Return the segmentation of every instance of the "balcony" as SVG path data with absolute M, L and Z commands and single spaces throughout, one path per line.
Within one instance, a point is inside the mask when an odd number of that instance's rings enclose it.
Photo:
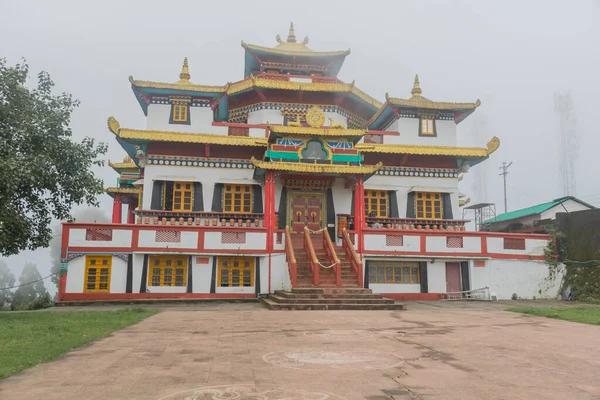
M 466 231 L 466 224 L 470 220 L 435 220 L 421 219 L 399 218 L 382 218 L 366 217 L 366 221 L 367 227 L 378 229 L 413 230 L 451 231 Z M 354 216 L 347 214 L 337 214 L 339 232 L 344 226 L 348 229 L 354 229 Z
M 264 227 L 264 214 L 246 214 L 213 212 L 187 212 L 159 210 L 135 210 L 137 224 L 148 225 L 192 226 L 215 227 L 242 227 L 249 228 L 251 227 L 260 228 Z

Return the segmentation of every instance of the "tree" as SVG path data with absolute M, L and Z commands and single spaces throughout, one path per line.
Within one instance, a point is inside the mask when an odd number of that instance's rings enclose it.
M 10 308 L 13 302 L 13 298 L 14 294 L 12 289 L 2 289 L 15 286 L 15 282 L 16 280 L 14 274 L 10 270 L 8 266 L 4 261 L 0 261 L 0 310 Z
M 0 181 L 0 253 L 6 256 L 16 254 L 22 250 L 47 247 L 52 235 L 50 224 L 53 218 L 60 220 L 69 220 L 72 207 L 79 204 L 98 205 L 97 195 L 103 192 L 103 181 L 94 176 L 91 170 L 92 166 L 103 166 L 103 161 L 98 157 L 106 153 L 106 144 L 96 144 L 92 138 L 86 138 L 79 142 L 73 141 L 69 125 L 72 110 L 80 104 L 70 94 L 52 95 L 54 84 L 46 72 L 39 73 L 37 87 L 33 89 L 26 87 L 29 66 L 25 63 L 7 67 L 6 59 L 0 59 L 0 170 L 2 174 Z
M 13 308 L 20 308 L 27 307 L 32 302 L 38 299 L 39 297 L 48 295 L 36 265 L 32 263 L 26 263 L 22 272 L 19 278 L 19 285 L 23 286 L 18 287 L 14 294 L 13 304 Z
M 50 242 L 50 249 L 52 264 L 52 268 L 51 270 L 53 274 L 51 278 L 52 282 L 56 285 L 58 285 L 60 267 L 61 239 L 61 228 L 60 224 L 56 224 L 54 229 L 55 235 Z M 73 220 L 79 222 L 95 222 L 102 223 L 111 221 L 110 216 L 98 208 L 86 208 L 88 209 L 77 210 L 73 212 Z

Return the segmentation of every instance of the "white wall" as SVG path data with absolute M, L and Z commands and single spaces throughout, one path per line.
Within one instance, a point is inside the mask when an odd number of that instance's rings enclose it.
M 281 253 L 272 255 L 271 274 L 271 292 L 274 292 L 276 290 L 291 290 L 291 284 L 288 267 L 285 258 L 285 254 Z M 268 259 L 266 262 L 268 263 Z M 261 263 L 262 266 L 262 260 Z
M 514 292 L 519 298 L 530 299 L 534 297 L 538 298 L 557 298 L 559 287 L 563 276 L 559 276 L 553 281 L 546 281 L 548 274 L 548 267 L 543 261 L 521 260 L 504 260 L 493 259 L 485 261 L 485 267 L 471 267 L 471 285 L 472 289 L 483 288 L 481 287 L 490 286 L 490 292 L 496 293 L 499 300 L 506 300 L 511 298 Z
M 222 232 L 212 232 L 208 231 L 205 232 L 204 243 L 205 249 L 214 249 L 245 250 L 266 250 L 266 233 L 262 232 L 246 232 L 246 243 L 222 243 Z
M 210 107 L 196 107 L 190 106 L 189 111 L 191 124 L 169 124 L 170 119 L 171 105 L 157 104 L 151 104 L 148 106 L 147 125 L 147 130 L 171 131 L 193 133 L 203 133 L 228 135 L 228 128 L 223 126 L 212 126 L 214 119 L 213 112 Z
M 193 293 L 210 293 L 211 282 L 212 278 L 212 273 L 213 257 L 203 256 L 193 256 L 192 259 L 193 276 L 192 279 L 192 289 Z M 208 259 L 208 263 L 202 264 L 195 263 L 198 257 Z
M 420 293 L 420 284 L 379 284 L 369 283 L 369 288 L 375 293 Z
M 132 240 L 132 230 L 126 230 L 112 229 L 112 241 L 90 241 L 86 240 L 86 229 L 69 229 L 69 241 L 68 246 L 79 247 L 85 246 L 86 247 L 130 247 Z
M 390 125 L 386 130 L 399 132 L 400 136 L 389 135 L 384 137 L 384 144 L 402 144 L 421 145 L 444 146 L 457 146 L 456 123 L 452 120 L 435 120 L 437 136 L 419 136 L 419 128 L 420 118 L 415 118 L 401 117 Z
M 491 253 L 510 254 L 523 255 L 529 255 L 536 256 L 544 255 L 544 250 L 547 246 L 548 242 L 547 240 L 539 239 L 525 239 L 525 250 L 520 250 L 504 249 L 504 238 L 500 237 L 488 237 L 487 242 L 488 252 Z
M 427 266 L 428 293 L 446 293 L 447 289 L 446 280 L 446 262 L 442 260 L 437 260 L 433 263 L 428 261 Z
M 139 247 L 163 248 L 176 249 L 185 248 L 183 249 L 197 248 L 198 242 L 198 232 L 190 231 L 180 231 L 180 242 L 156 242 L 156 230 L 139 230 Z M 161 230 L 158 227 L 157 230 Z
M 378 250 L 387 251 L 394 251 L 417 252 L 421 251 L 420 246 L 420 236 L 412 236 L 402 235 L 403 231 L 394 232 L 394 235 L 399 235 L 403 236 L 402 246 L 386 246 L 386 234 L 369 234 L 365 233 L 364 237 L 365 249 L 369 251 L 374 251 Z
M 84 293 L 85 270 L 86 258 L 85 255 L 69 261 L 66 286 L 66 293 Z M 127 263 L 119 257 L 112 256 L 110 288 L 110 293 L 125 293 L 126 289 L 127 273 Z
M 143 269 L 144 255 L 142 254 L 133 254 L 133 260 L 132 265 L 133 269 L 132 284 L 132 293 L 139 293 L 140 291 L 141 281 Z
M 267 122 L 271 124 L 278 125 L 283 125 L 284 117 L 280 110 L 260 109 L 262 110 L 250 111 L 248 114 L 248 124 L 266 124 Z
M 426 237 L 426 250 L 430 252 L 469 253 L 481 253 L 481 238 L 477 236 L 464 236 L 458 235 L 463 237 L 463 248 L 453 248 L 447 247 L 447 236 L 430 236 Z M 452 236 L 452 234 L 448 232 L 448 236 Z
M 268 264 L 269 260 L 268 256 L 258 257 L 260 264 L 260 294 L 269 294 L 269 266 Z
M 555 219 L 556 213 L 564 213 L 568 212 L 569 213 L 577 211 L 587 210 L 591 208 L 572 200 L 568 200 L 559 205 L 554 207 L 541 213 L 541 219 Z

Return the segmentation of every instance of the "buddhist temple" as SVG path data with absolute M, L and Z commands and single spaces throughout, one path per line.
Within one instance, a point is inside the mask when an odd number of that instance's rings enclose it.
M 286 295 L 307 289 L 342 289 L 381 296 L 369 306 L 394 308 L 394 300 L 445 299 L 451 294 L 466 296 L 483 287 L 499 298 L 509 298 L 518 289 L 522 298 L 538 295 L 538 283 L 547 272 L 543 251 L 549 237 L 541 235 L 468 231 L 459 208 L 470 200 L 459 191 L 459 182 L 468 169 L 488 159 L 501 143 L 493 136 L 485 147 L 458 147 L 459 124 L 482 105 L 480 101 L 456 102 L 430 100 L 425 77 L 414 76 L 412 88 L 384 88 L 373 97 L 361 90 L 355 82 L 343 82 L 337 76 L 351 50 L 315 52 L 308 38 L 299 39 L 292 24 L 286 37 L 277 36 L 272 47 L 240 43 L 244 53 L 243 78 L 218 85 L 201 84 L 212 81 L 186 57 L 175 71 L 165 71 L 166 83 L 129 78 L 133 93 L 147 121 L 146 127 L 123 127 L 118 123 L 119 109 L 108 120 L 107 134 L 123 148 L 124 160 L 107 164 L 118 173 L 116 185 L 105 190 L 114 200 L 111 224 L 64 223 L 59 302 L 160 299 L 220 299 L 261 298 L 274 309 Z

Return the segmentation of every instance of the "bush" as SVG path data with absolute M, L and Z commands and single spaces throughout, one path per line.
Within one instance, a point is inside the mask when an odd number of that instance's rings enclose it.
M 38 297 L 27 305 L 27 309 L 30 310 L 37 310 L 52 307 L 53 305 L 53 301 L 50 295 L 46 292 L 45 293 Z

